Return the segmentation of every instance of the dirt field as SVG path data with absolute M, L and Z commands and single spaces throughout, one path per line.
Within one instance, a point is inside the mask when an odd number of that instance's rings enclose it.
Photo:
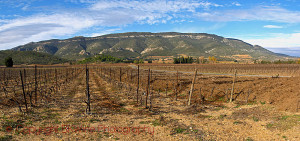
M 159 71 L 157 67 L 146 65 L 141 66 L 140 74 L 139 95 L 137 100 L 137 69 L 124 65 L 113 65 L 89 66 L 89 81 L 91 97 L 91 114 L 86 114 L 86 78 L 84 69 L 73 71 L 61 71 L 59 81 L 61 86 L 58 92 L 53 92 L 46 96 L 38 94 L 38 103 L 33 102 L 33 106 L 28 105 L 29 109 L 27 113 L 23 113 L 25 109 L 21 90 L 10 94 L 1 91 L 0 107 L 1 109 L 0 140 L 248 140 L 300 140 L 300 107 L 298 103 L 300 99 L 300 77 L 283 78 L 261 77 L 237 77 L 233 94 L 233 103 L 229 102 L 232 85 L 233 77 L 224 75 L 197 75 L 191 100 L 191 105 L 186 105 L 194 73 L 181 73 L 195 68 L 175 68 L 175 72 Z M 45 75 L 45 79 L 41 79 L 46 85 L 41 84 L 37 86 L 47 86 L 51 89 L 56 82 L 52 78 L 53 71 L 49 71 L 49 76 Z M 145 109 L 145 102 L 148 87 L 150 88 L 148 103 Z M 19 105 L 9 99 L 19 100 L 23 112 L 19 112 Z M 148 68 L 152 69 L 148 86 Z M 5 87 L 5 80 L 2 79 L 1 87 Z M 65 76 L 69 76 L 70 80 L 65 80 Z M 27 82 L 34 78 L 29 77 Z M 28 76 L 34 71 L 29 71 Z M 29 85 L 27 91 L 31 90 Z M 150 108 L 150 98 L 152 107 Z M 276 72 L 276 70 L 269 71 Z

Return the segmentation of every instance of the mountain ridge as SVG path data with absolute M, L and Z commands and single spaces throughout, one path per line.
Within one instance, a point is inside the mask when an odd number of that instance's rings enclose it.
M 153 56 L 178 56 L 178 54 L 183 54 L 197 57 L 202 56 L 206 57 L 211 56 L 215 56 L 224 59 L 234 59 L 232 55 L 248 55 L 253 59 L 265 60 L 288 59 L 293 57 L 274 53 L 260 46 L 250 44 L 238 39 L 226 38 L 214 34 L 202 33 L 188 33 L 166 32 L 157 33 L 145 32 L 129 32 L 125 33 L 120 33 L 110 34 L 94 37 L 89 37 L 77 36 L 72 38 L 60 40 L 58 39 L 54 39 L 37 42 L 33 42 L 13 48 L 12 50 L 27 51 L 33 51 L 47 53 L 67 59 L 78 60 L 98 54 L 108 54 L 117 57 L 122 57 L 131 58 Z
M 54 56 L 50 54 L 45 53 L 41 53 L 33 51 L 22 51 L 6 50 L 2 50 L 4 51 L 0 51 L 0 66 L 3 65 L 5 65 L 4 60 L 8 57 L 12 57 L 13 61 L 15 65 L 28 64 L 39 64 L 43 65 L 58 64 L 64 63 L 68 62 L 68 60 L 60 58 L 61 57 Z

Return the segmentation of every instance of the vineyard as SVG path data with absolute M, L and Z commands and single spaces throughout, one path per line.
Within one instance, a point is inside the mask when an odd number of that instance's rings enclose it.
M 99 64 L 95 65 L 49 66 L 33 66 L 14 68 L 0 68 L 0 97 L 1 119 L 0 140 L 127 140 L 131 139 L 138 140 L 241 140 L 299 140 L 300 120 L 300 96 L 299 83 L 300 65 L 294 64 L 280 64 L 276 65 L 248 64 L 241 65 L 237 64 L 227 65 L 223 64 L 185 65 L 145 64 L 141 65 L 125 64 Z

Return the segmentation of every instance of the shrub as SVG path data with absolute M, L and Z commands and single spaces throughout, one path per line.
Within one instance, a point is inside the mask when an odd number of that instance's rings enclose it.
M 13 67 L 13 62 L 12 57 L 8 57 L 6 58 L 5 59 L 5 63 L 6 67 Z

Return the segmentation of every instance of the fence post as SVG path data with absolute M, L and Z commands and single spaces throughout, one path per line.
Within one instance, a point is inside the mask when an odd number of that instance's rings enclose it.
M 35 102 L 37 105 L 37 86 L 38 88 L 37 84 L 38 86 L 37 77 L 37 65 L 35 65 L 34 76 L 35 74 L 34 78 L 35 82 Z
M 58 86 L 57 73 L 57 69 L 55 67 L 55 81 L 56 85 L 55 83 L 56 87 L 55 85 L 56 89 L 56 95 L 58 92 Z
M 196 68 L 195 71 L 194 78 L 193 79 L 191 88 L 188 101 L 188 105 L 192 104 L 191 103 L 191 99 L 193 91 L 195 80 L 196 82 L 197 70 Z
M 137 104 L 138 102 L 139 98 L 138 100 L 139 96 L 138 98 L 139 93 L 138 95 L 139 91 L 139 64 L 138 66 L 137 79 Z
M 232 100 L 234 91 L 235 82 L 236 80 L 237 70 L 235 70 L 233 81 L 231 92 L 230 101 L 231 104 Z
M 122 68 L 120 66 L 120 82 L 122 82 Z
M 150 87 L 149 88 L 150 82 L 150 67 L 148 70 L 148 78 L 146 90 L 147 93 L 146 94 L 145 107 L 146 108 L 147 108 L 147 104 L 149 93 L 149 91 Z
M 90 114 L 91 109 L 90 108 L 90 100 L 89 85 L 89 70 L 86 64 L 86 90 L 87 102 L 86 101 L 87 105 L 86 113 L 89 114 Z
M 26 98 L 26 94 L 25 93 L 23 79 L 22 72 L 20 71 L 21 82 L 22 84 L 22 88 L 24 99 L 26 110 L 27 113 L 28 111 L 27 102 Z
M 152 105 L 153 96 L 154 92 L 153 94 L 153 88 L 151 88 L 149 99 L 150 101 L 150 106 L 149 110 L 152 111 L 153 106 Z

